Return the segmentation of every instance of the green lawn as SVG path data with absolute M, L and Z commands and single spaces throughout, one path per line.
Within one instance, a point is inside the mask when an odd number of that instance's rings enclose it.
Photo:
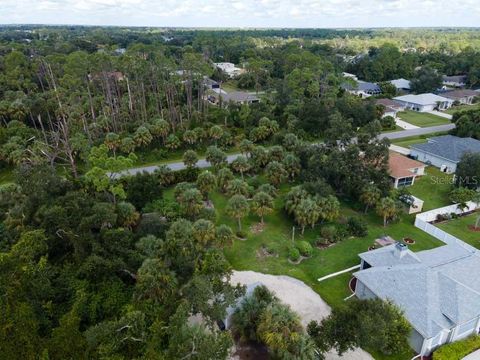
M 480 232 L 476 232 L 469 229 L 469 225 L 474 225 L 477 217 L 480 216 L 480 212 L 466 216 L 462 217 L 442 223 L 436 225 L 441 229 L 454 236 L 462 240 L 479 249 L 480 249 Z
M 431 137 L 444 135 L 449 133 L 447 132 L 436 132 L 438 133 L 434 133 L 426 135 L 420 135 L 403 138 L 390 140 L 392 141 L 390 142 L 395 145 L 401 146 L 406 148 L 410 148 L 411 145 L 428 142 L 427 141 L 427 139 Z
M 473 105 L 461 105 L 452 107 L 444 112 L 451 114 L 453 115 L 454 113 L 459 111 L 466 110 L 480 109 L 480 103 L 477 103 Z
M 428 113 L 424 113 L 412 111 L 406 110 L 408 111 L 399 112 L 398 115 L 401 119 L 413 125 L 421 127 L 426 127 L 447 124 L 451 121 L 445 118 Z
M 424 204 L 423 211 L 426 211 L 445 206 L 450 205 L 451 201 L 449 200 L 448 195 L 451 189 L 451 185 L 453 181 L 453 175 L 443 173 L 438 169 L 432 166 L 428 166 L 425 171 L 425 175 L 416 179 L 414 185 L 413 185 L 407 189 L 415 196 L 423 200 Z
M 369 235 L 363 238 L 350 238 L 326 249 L 314 248 L 314 253 L 312 257 L 303 261 L 298 265 L 291 264 L 287 259 L 288 249 L 292 244 L 292 228 L 294 224 L 292 220 L 283 210 L 283 199 L 290 187 L 286 185 L 281 187 L 280 193 L 275 202 L 275 212 L 265 217 L 266 227 L 262 233 L 255 234 L 250 231 L 250 226 L 259 222 L 258 217 L 252 214 L 243 220 L 243 230 L 247 230 L 248 236 L 246 241 L 236 240 L 232 247 L 226 249 L 225 254 L 235 270 L 249 270 L 278 275 L 288 275 L 302 280 L 316 291 L 332 306 L 337 306 L 343 303 L 343 299 L 350 294 L 348 287 L 349 275 L 344 275 L 319 283 L 318 278 L 359 264 L 358 254 L 366 251 L 376 238 L 385 235 L 389 235 L 396 239 L 400 240 L 405 237 L 410 237 L 416 240 L 416 244 L 410 248 L 415 251 L 433 248 L 443 244 L 439 241 L 413 226 L 413 216 L 403 215 L 398 223 L 392 224 L 384 229 L 381 218 L 371 211 L 368 215 L 363 215 L 363 209 L 357 209 L 355 205 L 343 203 L 341 214 L 342 218 L 354 215 L 365 218 L 369 225 Z M 236 222 L 223 212 L 228 199 L 222 194 L 215 192 L 210 196 L 214 203 L 217 213 L 217 222 L 227 224 L 236 230 Z M 313 229 L 306 229 L 304 236 L 297 232 L 296 241 L 303 239 L 312 243 L 319 237 L 320 227 Z M 262 246 L 273 250 L 277 255 L 265 257 L 258 254 Z M 168 190 L 164 196 L 172 197 L 172 190 Z

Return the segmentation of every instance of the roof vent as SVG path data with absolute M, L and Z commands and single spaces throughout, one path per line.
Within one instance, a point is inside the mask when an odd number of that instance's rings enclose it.
M 395 253 L 400 257 L 402 257 L 407 253 L 408 247 L 406 244 L 399 242 L 397 242 L 395 246 Z

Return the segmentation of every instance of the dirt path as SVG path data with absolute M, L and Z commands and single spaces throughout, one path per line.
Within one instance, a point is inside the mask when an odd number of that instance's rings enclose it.
M 250 271 L 234 271 L 231 280 L 232 285 L 239 283 L 246 285 L 258 282 L 262 283 L 278 297 L 282 302 L 289 305 L 293 311 L 297 312 L 301 318 L 301 321 L 304 327 L 312 320 L 320 321 L 329 315 L 331 311 L 330 307 L 319 295 L 303 282 L 288 276 L 276 276 Z M 326 360 L 373 360 L 372 356 L 360 348 L 353 350 L 340 357 L 334 351 L 326 354 Z

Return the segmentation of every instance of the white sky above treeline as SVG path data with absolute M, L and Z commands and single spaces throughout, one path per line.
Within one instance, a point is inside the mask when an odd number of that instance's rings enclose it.
M 97 25 L 151 26 L 206 27 L 386 27 L 458 26 L 480 27 L 480 0 L 0 0 L 0 24 L 74 24 Z

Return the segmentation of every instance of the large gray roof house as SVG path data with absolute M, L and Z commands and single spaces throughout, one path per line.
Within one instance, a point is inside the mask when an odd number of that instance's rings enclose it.
M 417 144 L 412 145 L 410 155 L 414 158 L 425 163 L 438 167 L 442 171 L 448 173 L 454 173 L 458 163 L 466 152 L 480 153 L 480 141 L 472 138 L 462 138 L 451 135 L 445 135 L 443 136 L 433 137 L 428 139 L 427 143 Z
M 397 244 L 360 254 L 361 262 L 361 270 L 353 274 L 357 280 L 355 290 L 356 296 L 361 299 L 379 298 L 390 301 L 404 311 L 404 315 L 413 328 L 409 341 L 411 346 L 418 354 L 428 355 L 440 345 L 462 339 L 479 331 L 480 323 L 480 251 L 460 244 L 452 244 L 433 249 L 413 253 L 405 244 Z

